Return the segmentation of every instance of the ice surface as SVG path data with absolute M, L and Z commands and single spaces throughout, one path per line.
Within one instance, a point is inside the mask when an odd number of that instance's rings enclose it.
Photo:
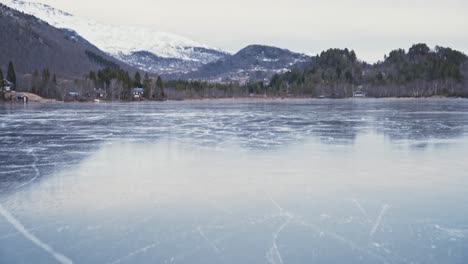
M 468 166 L 466 160 L 468 145 L 468 100 L 274 100 L 99 104 L 0 104 L 0 263 L 315 263 L 466 263 L 468 259 Z

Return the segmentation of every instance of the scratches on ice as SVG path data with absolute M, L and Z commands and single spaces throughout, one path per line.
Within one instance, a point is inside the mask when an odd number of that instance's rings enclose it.
M 293 218 L 289 216 L 285 222 L 279 227 L 273 235 L 273 240 L 272 245 L 268 252 L 266 253 L 266 257 L 269 263 L 274 264 L 283 264 L 283 260 L 277 245 L 278 236 L 290 222 Z
M 111 262 L 108 263 L 110 264 L 117 264 L 129 259 L 136 255 L 144 253 L 151 249 L 156 247 L 157 245 L 157 243 L 153 243 L 138 249 L 130 253 L 123 257 L 118 259 Z
M 28 154 L 32 156 L 34 161 L 31 164 L 31 168 L 32 168 L 34 172 L 34 176 L 28 181 L 18 186 L 17 189 L 21 188 L 27 185 L 28 185 L 37 179 L 40 175 L 39 169 L 37 167 L 37 163 L 39 160 L 33 149 L 29 149 L 31 150 L 28 150 Z
M 273 235 L 272 245 L 266 254 L 267 262 L 271 264 L 284 264 L 283 256 L 281 254 L 278 247 L 277 242 L 279 236 L 287 226 L 291 224 L 302 226 L 313 232 L 329 238 L 339 242 L 355 251 L 361 252 L 361 253 L 373 258 L 380 263 L 388 263 L 387 259 L 367 246 L 363 245 L 362 246 L 347 238 L 337 233 L 321 228 L 318 226 L 308 222 L 302 217 L 286 210 L 266 192 L 266 195 L 274 206 L 280 213 L 276 216 L 286 217 L 285 222 L 277 229 Z M 373 222 L 364 208 L 356 199 L 349 200 L 356 206 L 366 219 L 369 224 L 373 224 L 369 236 L 371 239 L 380 227 L 383 219 L 387 211 L 390 207 L 388 204 L 384 204 L 381 209 L 379 214 Z M 403 263 L 408 263 L 405 259 L 400 258 L 397 254 L 391 257 Z
M 373 237 L 375 233 L 378 229 L 379 228 L 383 217 L 390 206 L 388 204 L 384 204 L 382 208 L 369 234 L 369 239 L 371 240 Z
M 468 235 L 468 229 L 464 229 L 448 228 L 442 227 L 439 225 L 435 225 L 434 228 L 445 233 L 450 237 L 456 239 L 462 239 L 467 237 Z
M 356 205 L 356 206 L 365 217 L 368 223 L 373 223 L 373 225 L 370 231 L 369 235 L 369 239 L 371 240 L 381 224 L 381 222 L 386 212 L 390 207 L 388 204 L 384 204 L 381 209 L 379 214 L 375 220 L 376 221 L 372 221 L 367 212 L 361 204 L 355 199 L 350 199 L 350 201 Z
M 8 222 L 20 233 L 28 240 L 43 250 L 54 258 L 58 263 L 65 264 L 73 264 L 72 260 L 62 254 L 57 252 L 49 245 L 45 243 L 38 238 L 27 230 L 13 215 L 0 204 L 0 213 L 5 219 Z
M 263 224 L 267 222 L 280 216 L 281 215 L 266 215 L 262 218 L 257 219 L 251 220 L 253 219 L 248 219 L 244 222 L 239 223 L 236 227 L 234 231 L 226 233 L 223 235 L 216 238 L 210 239 L 214 245 L 216 244 L 229 239 L 245 230 L 249 226 L 253 226 Z M 190 255 L 191 255 L 203 248 L 210 245 L 207 243 L 202 244 L 204 245 L 199 244 L 195 247 L 190 250 L 182 252 L 177 255 L 172 257 L 173 261 L 183 259 Z M 197 228 L 193 231 L 199 233 Z
M 277 241 L 280 234 L 286 227 L 291 221 L 294 217 L 292 214 L 284 210 L 282 206 L 279 205 L 272 197 L 272 196 L 267 193 L 266 194 L 266 195 L 275 207 L 279 210 L 280 214 L 280 216 L 284 216 L 286 219 L 284 223 L 273 233 L 272 245 L 268 251 L 266 253 L 266 258 L 269 263 L 274 264 L 284 264 L 283 259 L 281 254 L 278 248 Z
M 366 219 L 368 223 L 371 223 L 372 222 L 368 214 L 364 208 L 358 201 L 359 200 L 352 198 L 354 199 L 350 199 L 351 202 L 356 205 L 357 208 L 359 209 Z
M 272 197 L 268 194 L 266 194 L 269 199 L 276 208 L 282 213 L 284 212 L 284 210 Z
M 295 219 L 296 224 L 297 224 L 306 228 L 315 233 L 319 233 L 321 237 L 322 236 L 325 236 L 337 241 L 347 246 L 353 250 L 360 252 L 364 254 L 372 257 L 382 263 L 387 263 L 385 259 L 381 256 L 373 252 L 365 247 L 362 247 L 357 244 L 351 240 L 337 233 L 335 233 L 331 231 L 324 230 L 313 224 L 307 222 L 303 219 L 302 218 L 299 218 Z
M 197 230 L 202 238 L 208 243 L 208 244 L 216 253 L 221 254 L 221 252 L 219 248 L 205 235 L 201 227 L 198 227 Z

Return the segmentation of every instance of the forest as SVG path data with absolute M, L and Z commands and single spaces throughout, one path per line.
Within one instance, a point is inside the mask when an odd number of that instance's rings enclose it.
M 334 98 L 351 97 L 355 91 L 362 91 L 373 97 L 417 97 L 440 96 L 455 96 L 468 97 L 468 88 L 467 83 L 468 69 L 467 56 L 458 51 L 438 46 L 432 51 L 426 44 L 416 44 L 411 47 L 408 52 L 402 49 L 391 51 L 385 60 L 372 65 L 358 60 L 354 51 L 346 49 L 330 49 L 321 53 L 315 61 L 302 70 L 296 69 L 282 74 L 278 74 L 273 77 L 268 87 L 271 90 L 281 93 L 317 97 L 322 96 Z
M 89 58 L 101 64 L 105 67 L 97 71 L 91 71 L 82 77 L 73 80 L 61 79 L 47 68 L 34 70 L 31 74 L 23 76 L 23 85 L 18 87 L 19 91 L 33 92 L 43 97 L 67 100 L 71 93 L 79 95 L 79 99 L 86 100 L 93 98 L 96 91 L 103 91 L 107 100 L 133 100 L 132 89 L 137 87 L 145 89 L 142 99 L 151 100 L 176 100 L 210 98 L 261 97 L 341 98 L 352 97 L 357 90 L 364 93 L 369 97 L 424 97 L 439 96 L 450 97 L 468 97 L 468 59 L 466 55 L 453 49 L 438 46 L 431 50 L 426 44 L 415 44 L 408 51 L 401 49 L 393 50 L 381 61 L 371 64 L 359 60 L 355 52 L 347 49 L 330 49 L 322 52 L 306 66 L 279 74 L 275 74 L 269 82 L 254 81 L 241 84 L 237 82 L 223 83 L 209 82 L 201 80 L 164 80 L 159 76 L 150 76 L 146 73 L 142 75 L 138 72 L 131 75 L 117 65 L 91 52 L 86 53 Z M 13 62 L 9 62 L 5 80 L 0 66 L 0 88 L 8 81 L 16 85 L 16 79 Z

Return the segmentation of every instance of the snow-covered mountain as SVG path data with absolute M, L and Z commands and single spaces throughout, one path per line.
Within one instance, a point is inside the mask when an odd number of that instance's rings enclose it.
M 139 27 L 117 26 L 104 24 L 88 19 L 78 17 L 45 4 L 19 0 L 0 0 L 0 2 L 10 7 L 39 18 L 45 21 L 51 25 L 58 28 L 70 29 L 100 49 L 106 52 L 112 56 L 140 69 L 161 74 L 168 73 L 180 73 L 192 71 L 205 64 L 216 61 L 225 57 L 227 53 L 219 49 L 210 47 L 178 35 L 162 32 L 152 29 Z
M 25 88 L 29 86 L 31 81 L 29 76 L 36 70 L 40 72 L 44 69 L 48 69 L 52 73 L 56 74 L 59 79 L 71 79 L 80 78 L 90 71 L 96 71 L 104 67 L 113 67 L 117 66 L 132 73 L 136 71 L 136 69 L 110 56 L 79 36 L 75 32 L 64 29 L 58 29 L 33 16 L 18 11 L 8 7 L 0 3 L 0 65 L 7 65 L 10 61 L 14 63 L 18 83 Z M 47 91 L 47 96 L 58 96 L 58 94 L 49 94 Z

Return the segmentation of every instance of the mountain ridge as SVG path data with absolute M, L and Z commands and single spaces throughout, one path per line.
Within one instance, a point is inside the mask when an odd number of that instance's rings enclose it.
M 197 79 L 226 82 L 237 81 L 245 82 L 250 81 L 265 81 L 270 78 L 275 74 L 286 72 L 294 68 L 302 68 L 307 64 L 314 60 L 314 57 L 303 54 L 290 51 L 291 50 L 271 46 L 258 44 L 254 44 L 246 47 L 234 54 L 217 61 L 202 66 L 198 70 L 185 75 L 184 78 Z
M 146 28 L 108 25 L 91 20 L 78 17 L 45 4 L 19 0 L 1 0 L 0 2 L 10 7 L 20 11 L 34 16 L 45 21 L 54 27 L 72 30 L 97 47 L 115 58 L 123 61 L 142 70 L 158 74 L 172 72 L 176 69 L 170 67 L 170 64 L 165 63 L 165 59 L 177 59 L 182 64 L 186 62 L 189 66 L 194 64 L 203 65 L 220 59 L 229 54 L 221 49 L 211 47 L 186 38 L 181 36 Z M 138 52 L 148 52 L 154 54 L 156 58 L 162 58 L 155 66 L 153 65 L 144 64 L 145 58 L 138 58 Z M 181 65 L 181 71 L 183 74 L 186 70 L 188 65 Z

